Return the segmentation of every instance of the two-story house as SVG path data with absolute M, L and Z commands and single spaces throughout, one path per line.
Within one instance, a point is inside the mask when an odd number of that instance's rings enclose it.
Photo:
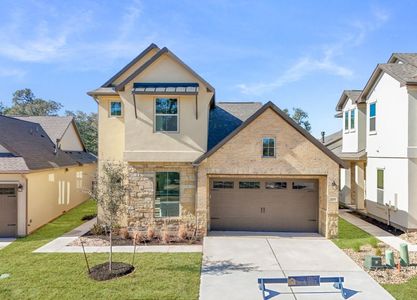
M 417 185 L 415 184 L 417 176 L 417 124 L 416 120 L 417 112 L 417 54 L 410 54 L 394 53 L 386 64 L 378 64 L 364 88 L 359 91 L 344 91 L 337 105 L 338 117 L 342 118 L 342 151 L 338 156 L 347 162 L 348 168 L 341 170 L 341 201 L 350 206 L 360 210 L 377 219 L 388 223 L 404 230 L 417 230 Z
M 126 217 L 120 220 L 121 225 L 133 229 L 142 228 L 150 223 L 159 228 L 166 223 L 173 231 L 184 219 L 195 218 L 200 236 L 211 230 L 309 231 L 318 232 L 329 237 L 335 236 L 337 232 L 339 165 L 343 165 L 342 161 L 291 119 L 271 102 L 264 104 L 253 102 L 217 102 L 214 88 L 169 50 L 152 44 L 99 88 L 87 93 L 98 102 L 99 122 L 99 163 L 107 161 L 123 161 L 128 169 L 130 190 Z

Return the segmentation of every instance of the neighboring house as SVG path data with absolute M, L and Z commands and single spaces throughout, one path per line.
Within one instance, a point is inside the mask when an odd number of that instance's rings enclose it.
M 131 62 L 102 86 L 88 93 L 97 101 L 99 116 L 99 163 L 107 161 L 124 161 L 129 171 L 129 184 L 131 188 L 126 218 L 120 221 L 131 229 L 144 228 L 148 223 L 159 228 L 166 224 L 174 231 L 184 219 L 195 218 L 200 236 L 211 230 L 307 231 L 320 233 L 328 237 L 337 236 L 339 165 L 343 165 L 342 161 L 272 103 L 242 102 L 216 102 L 214 88 L 170 51 L 152 44 Z
M 337 105 L 336 109 L 343 125 L 342 150 L 337 155 L 345 161 L 349 167 L 341 171 L 342 186 L 341 202 L 353 208 L 364 212 L 381 221 L 387 222 L 394 226 L 404 230 L 417 230 L 417 187 L 416 183 L 417 171 L 417 54 L 394 53 L 387 63 L 378 65 L 363 89 L 359 91 L 344 91 Z
M 0 237 L 9 236 L 23 236 L 32 232 L 38 228 L 89 198 L 86 191 L 91 188 L 91 184 L 96 171 L 96 157 L 86 151 L 72 117 L 16 117 L 0 116 Z

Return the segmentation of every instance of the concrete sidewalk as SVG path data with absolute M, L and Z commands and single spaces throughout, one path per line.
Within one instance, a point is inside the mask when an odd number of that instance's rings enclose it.
M 317 234 L 282 234 L 274 234 L 263 236 L 256 234 L 250 237 L 249 233 L 239 234 L 231 232 L 218 236 L 207 236 L 204 241 L 203 262 L 200 287 L 200 300 L 217 300 L 222 299 L 235 300 L 245 300 L 262 299 L 261 292 L 258 288 L 257 279 L 261 277 L 279 277 L 313 275 L 319 275 L 323 277 L 334 277 L 343 276 L 345 280 L 344 286 L 349 290 L 350 299 L 375 299 L 382 300 L 394 298 L 332 242 Z M 306 287 L 289 287 L 285 284 L 270 284 L 265 287 L 271 291 L 269 299 L 285 300 L 292 299 L 302 299 L 339 300 L 343 298 L 339 290 L 335 289 L 332 284 L 324 284 L 320 286 Z
M 408 249 L 411 253 L 417 251 L 417 245 L 408 242 L 396 236 L 395 236 L 388 232 L 368 222 L 353 214 L 349 213 L 349 210 L 339 210 L 339 216 L 348 222 L 356 226 L 366 232 L 374 236 L 381 241 L 390 246 L 400 252 L 400 244 L 404 243 L 408 245 Z
M 89 231 L 98 220 L 95 218 L 85 223 L 60 237 L 33 251 L 35 253 L 82 253 L 83 251 L 81 246 L 67 246 Z M 181 253 L 202 252 L 202 245 L 160 245 L 156 246 L 136 246 L 136 252 L 141 253 L 151 252 L 166 253 Z M 109 246 L 85 246 L 85 253 L 105 253 L 109 252 Z M 112 251 L 116 253 L 133 253 L 133 245 L 131 246 L 113 246 Z
M 0 250 L 11 244 L 12 242 L 16 240 L 16 238 L 0 238 Z

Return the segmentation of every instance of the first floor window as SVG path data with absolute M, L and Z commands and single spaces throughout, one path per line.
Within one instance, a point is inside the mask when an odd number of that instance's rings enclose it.
M 178 100 L 171 98 L 157 98 L 155 101 L 155 131 L 160 132 L 178 132 Z
M 384 170 L 382 169 L 378 169 L 377 172 L 377 203 L 380 204 L 384 204 Z
M 369 131 L 371 132 L 375 132 L 376 130 L 376 103 L 374 102 L 375 103 L 371 103 L 369 107 Z
M 275 139 L 273 138 L 263 138 L 263 157 L 275 157 Z
M 155 217 L 175 217 L 179 216 L 180 208 L 179 210 L 180 188 L 180 173 L 176 172 L 156 172 L 156 181 L 155 204 L 154 206 L 155 210 Z
M 111 101 L 110 104 L 110 116 L 121 116 L 122 114 L 122 105 L 120 101 Z

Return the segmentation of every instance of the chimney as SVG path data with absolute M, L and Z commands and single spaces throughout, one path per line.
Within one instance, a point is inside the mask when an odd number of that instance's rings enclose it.
M 322 140 L 323 145 L 325 142 L 325 131 L 323 131 L 321 132 Z

